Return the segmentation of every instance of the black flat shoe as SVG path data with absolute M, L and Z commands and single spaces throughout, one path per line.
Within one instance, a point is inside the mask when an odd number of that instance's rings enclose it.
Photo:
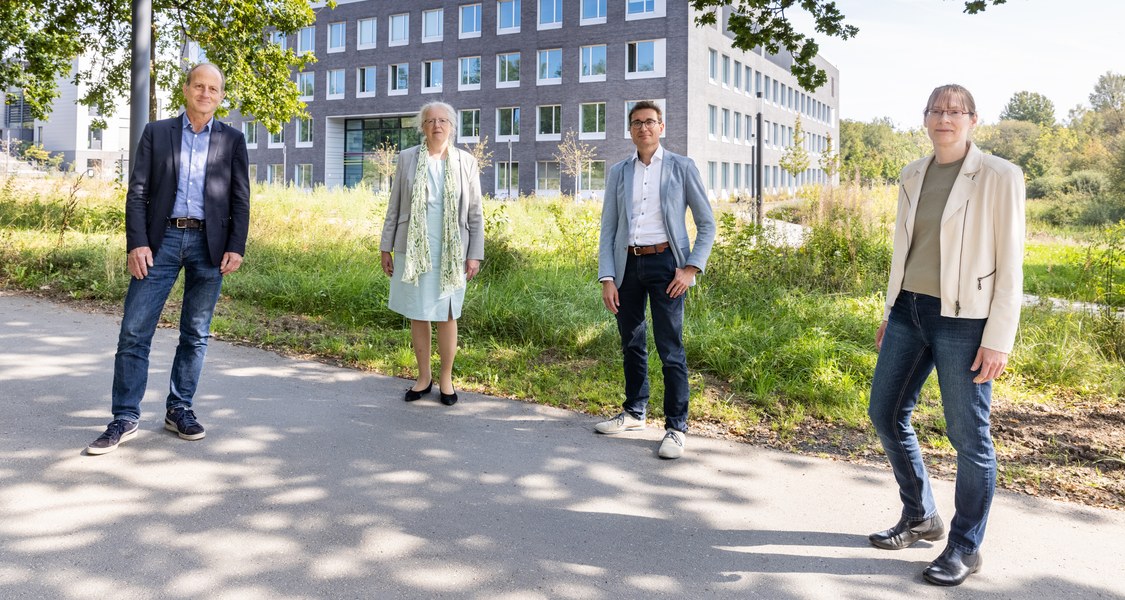
M 932 584 L 942 586 L 956 586 L 961 584 L 972 574 L 978 572 L 981 568 L 983 561 L 980 551 L 974 554 L 966 554 L 951 546 L 947 546 L 943 553 L 924 570 L 923 576 L 926 581 Z
M 411 388 L 406 391 L 404 400 L 407 402 L 415 401 L 419 399 L 424 395 L 430 393 L 432 389 L 432 378 L 428 386 L 422 390 L 416 391 Z
M 932 518 L 915 520 L 903 518 L 891 529 L 871 534 L 867 537 L 871 544 L 879 548 L 891 550 L 897 550 L 906 548 L 921 540 L 939 540 L 945 535 L 944 523 L 936 513 Z
M 448 406 L 452 406 L 458 401 L 458 397 L 456 391 L 451 394 L 446 394 L 439 391 L 440 395 L 440 399 L 441 403 Z

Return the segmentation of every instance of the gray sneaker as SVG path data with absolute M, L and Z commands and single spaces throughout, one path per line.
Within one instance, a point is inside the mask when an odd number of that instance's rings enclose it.
M 610 419 L 597 423 L 594 427 L 596 432 L 604 434 L 613 434 L 628 431 L 642 430 L 645 426 L 645 420 L 634 417 L 628 413 L 623 411 L 614 417 Z
M 139 428 L 138 422 L 121 419 L 114 419 L 107 427 L 106 431 L 98 438 L 87 446 L 86 451 L 88 455 L 99 455 L 111 452 L 116 449 L 118 445 L 133 438 L 137 435 Z
M 658 451 L 659 456 L 664 459 L 677 459 L 683 456 L 686 439 L 686 434 L 682 432 L 672 429 L 667 429 Z

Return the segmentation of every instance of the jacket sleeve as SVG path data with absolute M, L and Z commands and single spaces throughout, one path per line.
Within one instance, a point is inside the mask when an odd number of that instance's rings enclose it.
M 230 198 L 230 226 L 225 251 L 245 256 L 250 217 L 250 188 L 248 170 L 248 154 L 244 135 L 239 131 L 232 129 L 235 141 L 232 153 L 232 164 Z
M 125 205 L 125 216 L 127 251 L 131 251 L 137 248 L 150 246 L 147 230 L 148 224 L 148 208 L 150 201 L 150 185 L 152 165 L 152 152 L 153 142 L 152 123 L 144 127 L 131 170 Z
M 402 189 L 404 166 L 404 153 L 399 153 L 395 174 L 388 199 L 387 211 L 381 238 L 380 252 L 392 252 L 394 246 L 398 220 L 401 208 L 399 199 Z
M 606 187 L 603 197 L 599 243 L 599 258 L 598 279 L 611 278 L 617 278 L 614 253 L 614 246 L 619 221 L 617 191 L 623 163 L 618 163 L 611 168 L 606 181 Z
M 1022 304 L 1023 282 L 1023 261 L 1026 226 L 1025 221 L 1025 187 L 1022 172 L 1013 164 L 999 176 L 992 197 L 996 245 L 996 280 L 988 317 L 983 333 L 981 346 L 1010 354 L 1015 341 Z
M 696 238 L 689 255 L 685 260 L 686 264 L 695 266 L 700 272 L 704 272 L 716 235 L 716 226 L 711 205 L 709 200 L 699 172 L 693 160 L 685 156 L 684 183 L 684 189 L 687 205 L 691 210 L 696 227 Z
M 471 154 L 462 151 L 460 160 L 469 162 L 470 166 L 468 170 L 467 206 L 467 226 L 469 241 L 466 259 L 479 260 L 484 260 L 484 233 L 483 228 L 484 224 L 480 183 L 480 176 L 479 165 Z

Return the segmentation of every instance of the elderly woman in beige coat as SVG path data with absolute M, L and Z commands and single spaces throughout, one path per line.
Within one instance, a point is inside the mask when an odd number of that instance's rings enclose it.
M 452 374 L 457 345 L 457 320 L 461 314 L 466 284 L 479 272 L 484 246 L 479 167 L 472 155 L 454 147 L 456 110 L 445 102 L 429 102 L 420 109 L 418 120 L 424 139 L 422 144 L 402 151 L 399 155 L 380 244 L 382 269 L 391 279 L 388 307 L 410 319 L 412 344 L 418 366 L 418 380 L 405 393 L 405 401 L 414 401 L 431 392 L 433 380 L 431 364 L 432 344 L 431 322 L 437 322 L 438 351 L 440 356 L 439 397 L 444 405 L 457 403 Z

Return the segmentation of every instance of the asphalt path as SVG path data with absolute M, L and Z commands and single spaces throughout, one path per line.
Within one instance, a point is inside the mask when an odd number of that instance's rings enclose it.
M 925 585 L 920 572 L 943 549 L 943 541 L 891 553 L 868 546 L 865 534 L 895 523 L 900 509 L 890 470 L 782 453 L 734 442 L 690 436 L 684 459 L 663 462 L 655 454 L 662 432 L 653 422 L 642 432 L 607 437 L 592 433 L 593 416 L 463 392 L 453 408 L 428 398 L 407 405 L 401 397 L 409 382 L 213 340 L 195 407 L 208 437 L 189 443 L 164 430 L 161 415 L 176 331 L 158 330 L 140 435 L 108 455 L 86 456 L 82 450 L 109 422 L 109 389 L 119 319 L 10 293 L 0 296 L 0 598 L 229 598 L 233 599 L 346 598 L 614 599 L 619 598 L 1030 598 L 1125 598 L 1125 513 L 999 492 L 993 505 L 981 572 L 956 589 Z M 934 482 L 941 514 L 952 518 L 953 484 Z

